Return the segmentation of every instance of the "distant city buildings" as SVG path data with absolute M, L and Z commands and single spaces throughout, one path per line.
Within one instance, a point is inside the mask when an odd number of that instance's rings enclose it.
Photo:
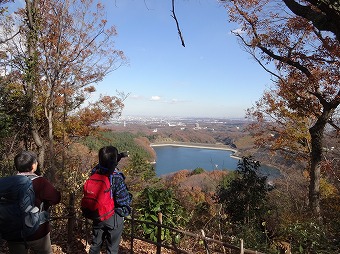
M 121 117 L 105 124 L 112 124 L 116 126 L 121 126 L 126 127 L 137 124 L 151 127 L 150 128 L 150 131 L 154 133 L 159 132 L 159 128 L 166 128 L 168 127 L 173 128 L 177 128 L 182 131 L 190 129 L 195 130 L 203 130 L 216 131 L 222 128 L 223 129 L 226 127 L 234 128 L 237 130 L 241 130 L 244 123 L 249 123 L 249 121 L 245 119 L 232 119 L 222 118 L 218 119 L 214 118 L 197 118 L 169 117 L 133 116 L 119 116 Z
M 201 128 L 199 124 L 200 123 L 195 123 L 195 127 L 192 129 L 197 130 L 201 129 Z

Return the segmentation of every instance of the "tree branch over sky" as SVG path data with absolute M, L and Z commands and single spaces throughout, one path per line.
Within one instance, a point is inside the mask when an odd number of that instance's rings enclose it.
M 180 29 L 178 20 L 177 19 L 175 12 L 175 0 L 172 0 L 172 16 L 176 23 L 177 30 L 180 37 L 181 42 L 183 47 L 185 47 L 185 43 Z
M 288 0 L 283 0 L 286 6 L 296 15 L 304 18 L 312 23 L 318 30 L 323 31 L 328 31 L 333 33 L 340 42 L 340 6 L 337 1 L 325 0 L 306 0 L 302 1 Z M 219 2 L 225 3 L 231 0 L 219 0 Z
M 312 22 L 315 27 L 319 30 L 324 31 L 328 31 L 333 33 L 340 42 L 340 4 L 336 1 L 324 0 L 318 1 L 320 0 L 306 0 L 306 5 L 303 5 L 296 1 L 292 0 L 282 0 L 286 5 L 293 13 L 306 19 Z
M 330 10 L 324 13 L 321 9 L 326 10 L 325 5 L 320 5 L 320 10 L 311 5 L 314 1 L 305 1 L 306 5 L 302 6 L 293 1 L 284 1 L 287 5 L 265 0 L 256 1 L 242 0 L 232 0 L 230 1 L 223 1 L 230 16 L 230 21 L 238 23 L 241 27 L 242 33 L 237 34 L 241 42 L 261 64 L 267 71 L 269 66 L 276 71 L 271 71 L 277 79 L 274 84 L 275 88 L 270 92 L 266 92 L 261 100 L 248 112 L 259 121 L 258 128 L 265 124 L 270 125 L 272 129 L 276 129 L 277 138 L 271 140 L 277 144 L 271 148 L 290 147 L 291 151 L 304 151 L 309 157 L 309 175 L 310 179 L 309 196 L 310 206 L 315 215 L 319 217 L 320 213 L 320 182 L 322 162 L 323 139 L 326 126 L 333 118 L 337 108 L 340 103 L 339 89 L 340 77 L 340 43 L 337 36 L 337 30 L 330 24 L 321 27 L 316 19 L 316 15 L 333 18 L 339 12 Z M 270 116 L 276 121 L 267 121 Z M 295 14 L 289 11 L 294 7 Z M 301 145 L 292 145 L 299 142 Z M 296 133 L 299 128 L 300 134 Z

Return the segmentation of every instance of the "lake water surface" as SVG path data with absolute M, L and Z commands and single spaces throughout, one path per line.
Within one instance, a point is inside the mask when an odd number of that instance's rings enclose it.
M 199 167 L 204 169 L 207 171 L 228 169 L 226 170 L 236 170 L 239 159 L 231 157 L 233 153 L 232 151 L 224 150 L 191 147 L 171 146 L 153 146 L 157 157 L 155 167 L 157 176 L 160 176 L 175 172 L 184 169 L 193 170 Z M 279 170 L 263 165 L 261 165 L 260 171 L 264 174 L 268 176 L 268 178 L 276 177 L 280 175 Z

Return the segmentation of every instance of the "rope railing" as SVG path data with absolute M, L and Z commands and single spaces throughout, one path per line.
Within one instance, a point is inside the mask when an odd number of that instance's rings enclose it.
M 240 242 L 240 246 L 237 246 L 208 237 L 206 236 L 204 231 L 201 229 L 201 234 L 197 234 L 179 229 L 173 228 L 162 224 L 162 215 L 160 212 L 158 215 L 158 223 L 139 220 L 134 218 L 134 212 L 132 212 L 131 218 L 125 218 L 131 222 L 131 233 L 126 235 L 130 237 L 130 253 L 133 254 L 133 249 L 134 241 L 132 240 L 137 239 L 149 243 L 156 246 L 157 250 L 156 254 L 161 254 L 161 247 L 172 250 L 179 254 L 181 253 L 188 254 L 193 254 L 195 253 L 179 248 L 175 244 L 171 245 L 163 243 L 161 237 L 161 233 L 163 229 L 167 229 L 173 232 L 181 233 L 182 234 L 193 238 L 197 240 L 197 241 L 202 240 L 204 243 L 204 247 L 207 254 L 210 254 L 209 243 L 213 243 L 222 247 L 222 246 L 235 251 L 232 253 L 249 254 L 263 254 L 265 253 L 244 248 L 244 242 L 241 238 Z M 157 227 L 157 242 L 147 239 L 141 237 L 135 234 L 136 223 L 139 223 L 148 225 L 152 225 Z
M 207 254 L 213 253 L 210 250 L 209 244 L 211 245 L 212 243 L 225 248 L 229 249 L 232 253 L 249 254 L 263 254 L 265 253 L 244 248 L 244 242 L 241 238 L 239 246 L 211 238 L 206 236 L 204 230 L 201 230 L 201 234 L 197 234 L 179 229 L 163 225 L 162 220 L 162 213 L 158 213 L 158 222 L 152 222 L 141 220 L 135 218 L 134 210 L 132 210 L 131 217 L 124 218 L 130 222 L 130 233 L 123 233 L 130 238 L 130 253 L 133 254 L 134 252 L 134 239 L 149 243 L 150 244 L 156 246 L 157 249 L 156 254 L 161 254 L 161 248 L 172 250 L 179 254 L 195 254 L 198 252 L 192 252 L 178 247 L 175 243 L 169 244 L 164 243 L 161 237 L 162 230 L 166 229 L 172 232 L 179 233 L 192 238 L 198 241 L 202 240 L 204 244 L 204 248 L 206 253 Z M 137 223 L 155 226 L 157 227 L 157 242 L 144 238 L 136 234 Z M 75 212 L 64 216 L 51 217 L 50 219 L 51 221 L 68 219 L 66 220 L 78 220 Z M 70 228 L 68 228 L 68 239 L 74 234 L 70 234 Z

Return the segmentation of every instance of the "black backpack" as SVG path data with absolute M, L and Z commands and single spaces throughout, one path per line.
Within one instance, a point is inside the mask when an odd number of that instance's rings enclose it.
M 35 205 L 35 194 L 33 188 L 32 180 L 39 176 L 33 175 L 31 176 L 17 175 L 0 178 L 0 239 L 11 240 L 25 239 L 36 231 L 40 225 L 48 220 L 49 215 L 47 211 L 42 211 L 37 207 Z

